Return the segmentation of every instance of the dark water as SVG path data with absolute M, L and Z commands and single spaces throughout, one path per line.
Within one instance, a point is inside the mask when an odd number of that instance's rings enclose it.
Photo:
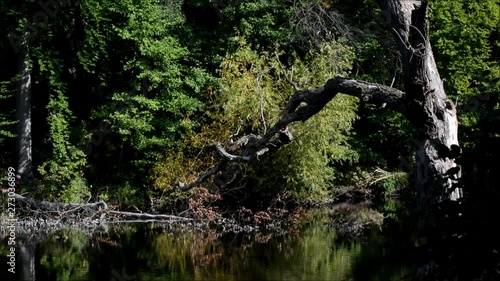
M 284 234 L 274 232 L 245 234 L 219 233 L 213 230 L 197 231 L 166 230 L 158 224 L 121 224 L 110 228 L 109 233 L 99 233 L 89 236 L 75 229 L 61 230 L 45 238 L 44 241 L 24 240 L 19 239 L 18 243 L 22 245 L 16 249 L 16 275 L 7 272 L 6 257 L 8 252 L 6 240 L 0 246 L 1 260 L 3 269 L 0 275 L 0 280 L 22 280 L 21 275 L 32 276 L 30 280 L 176 280 L 218 280 L 222 281 L 243 280 L 354 280 L 364 281 L 377 280 L 383 281 L 399 280 L 412 274 L 415 268 L 404 257 L 404 250 L 397 253 L 393 246 L 397 237 L 387 235 L 394 232 L 381 231 L 376 227 L 360 238 L 354 239 L 340 235 L 331 224 L 331 217 L 325 213 L 315 213 L 298 228 Z

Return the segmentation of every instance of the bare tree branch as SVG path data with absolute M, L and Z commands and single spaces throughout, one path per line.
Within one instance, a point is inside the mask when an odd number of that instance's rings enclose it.
M 233 155 L 227 152 L 223 147 L 221 143 L 216 143 L 212 145 L 215 147 L 215 148 L 219 153 L 222 156 L 226 159 L 230 161 L 250 161 L 251 159 L 250 157 L 246 156 L 241 156 Z
M 311 42 L 316 46 L 320 45 L 320 43 L 333 40 L 337 37 L 343 37 L 348 39 L 353 45 L 358 45 L 362 37 L 367 37 L 362 31 L 351 26 L 346 23 L 343 16 L 333 9 L 325 7 L 323 4 L 316 1 L 306 0 L 295 1 L 294 13 L 290 19 L 290 24 L 300 38 L 305 42 Z
M 260 113 L 262 122 L 264 127 L 264 133 L 266 133 L 267 129 L 267 127 L 264 114 L 263 104 L 263 100 L 262 89 L 260 85 L 260 82 L 262 78 L 263 74 L 264 73 L 259 73 L 257 79 L 257 90 L 259 94 Z
M 293 75 L 293 67 L 289 78 L 287 74 L 286 75 L 286 71 L 284 67 L 279 59 L 277 52 L 275 52 L 275 55 L 278 62 L 284 74 L 286 79 L 293 87 L 296 92 L 300 90 L 300 89 L 297 84 L 292 81 Z
M 157 214 L 142 213 L 138 213 L 119 211 L 113 211 L 111 210 L 106 212 L 111 215 L 113 215 L 127 217 L 132 217 L 141 219 L 140 221 L 146 220 L 147 219 L 161 221 L 167 220 L 172 221 L 192 221 L 193 219 L 177 216 L 173 215 Z
M 224 169 L 227 164 L 228 161 L 226 159 L 222 159 L 216 166 L 210 169 L 206 172 L 200 176 L 193 182 L 187 185 L 181 182 L 178 183 L 178 188 L 182 191 L 187 191 L 193 188 L 197 187 L 206 181 L 207 179 L 216 174 L 223 169 Z

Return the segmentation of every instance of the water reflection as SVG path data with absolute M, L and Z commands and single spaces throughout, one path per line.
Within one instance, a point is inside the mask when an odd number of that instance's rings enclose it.
M 329 215 L 315 213 L 304 225 L 302 229 L 287 234 L 267 233 L 237 234 L 223 234 L 212 230 L 198 231 L 172 230 L 167 231 L 155 224 L 122 224 L 111 228 L 109 233 L 95 234 L 90 237 L 76 230 L 62 230 L 40 242 L 24 240 L 16 253 L 24 257 L 18 259 L 18 281 L 32 274 L 36 275 L 36 280 L 217 280 L 225 281 L 238 280 L 397 280 L 412 273 L 413 268 L 400 263 L 391 257 L 383 236 L 378 230 L 374 230 L 364 239 L 348 239 L 339 235 L 331 225 Z M 2 264 L 6 263 L 5 254 L 7 250 L 4 242 L 0 249 L 2 256 Z M 13 280 L 11 275 L 4 270 L 1 274 L 1 280 Z M 28 270 L 22 277 L 19 271 Z M 33 253 L 29 257 L 24 253 Z

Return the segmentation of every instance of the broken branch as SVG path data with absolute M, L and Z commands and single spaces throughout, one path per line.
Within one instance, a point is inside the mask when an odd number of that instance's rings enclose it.
M 339 93 L 358 97 L 362 102 L 383 105 L 388 108 L 404 114 L 406 110 L 404 103 L 404 92 L 391 87 L 374 83 L 337 77 L 328 80 L 324 86 L 310 90 L 299 90 L 298 86 L 285 75 L 289 83 L 293 85 L 296 92 L 290 99 L 281 113 L 281 118 L 271 127 L 267 131 L 262 137 L 251 134 L 243 137 L 231 145 L 227 152 L 220 142 L 213 145 L 221 156 L 223 158 L 219 164 L 202 175 L 194 182 L 186 186 L 179 184 L 179 188 L 184 191 L 200 185 L 207 179 L 223 170 L 227 165 L 228 162 L 249 162 L 271 151 L 276 151 L 293 140 L 293 136 L 288 129 L 288 125 L 294 122 L 300 121 L 304 122 L 319 112 Z M 237 151 L 240 151 L 240 155 L 236 155 Z

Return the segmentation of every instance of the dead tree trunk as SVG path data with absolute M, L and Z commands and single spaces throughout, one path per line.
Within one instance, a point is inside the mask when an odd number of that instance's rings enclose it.
M 309 90 L 301 90 L 288 78 L 289 82 L 294 86 L 295 93 L 288 102 L 281 114 L 281 118 L 262 136 L 249 135 L 243 137 L 226 150 L 221 144 L 217 143 L 213 145 L 222 158 L 218 166 L 211 169 L 189 185 L 179 184 L 180 190 L 188 190 L 199 185 L 208 178 L 228 169 L 228 163 L 236 161 L 243 162 L 251 161 L 292 141 L 293 137 L 287 127 L 290 123 L 298 121 L 304 122 L 317 113 L 339 93 L 358 97 L 362 102 L 383 105 L 387 108 L 402 113 L 417 129 L 419 133 L 415 135 L 416 151 L 416 187 L 421 203 L 426 204 L 459 199 L 462 194 L 455 184 L 460 176 L 460 169 L 453 160 L 460 154 L 457 135 L 458 125 L 455 106 L 446 96 L 433 56 L 429 39 L 427 12 L 429 8 L 427 0 L 377 0 L 384 14 L 386 27 L 392 32 L 401 53 L 404 71 L 405 90 L 401 91 L 384 85 L 336 77 L 329 80 L 320 88 Z
M 452 101 L 447 98 L 436 66 L 429 39 L 428 13 L 429 9 L 428 1 L 406 0 L 377 0 L 385 18 L 386 27 L 392 32 L 402 57 L 405 92 L 405 102 L 407 110 L 403 113 L 417 129 L 418 134 L 413 138 L 416 145 L 416 185 L 417 193 L 421 199 L 425 201 L 456 200 L 461 197 L 460 191 L 454 183 L 460 176 L 459 169 L 453 159 L 460 153 L 457 134 L 458 126 L 455 106 Z

